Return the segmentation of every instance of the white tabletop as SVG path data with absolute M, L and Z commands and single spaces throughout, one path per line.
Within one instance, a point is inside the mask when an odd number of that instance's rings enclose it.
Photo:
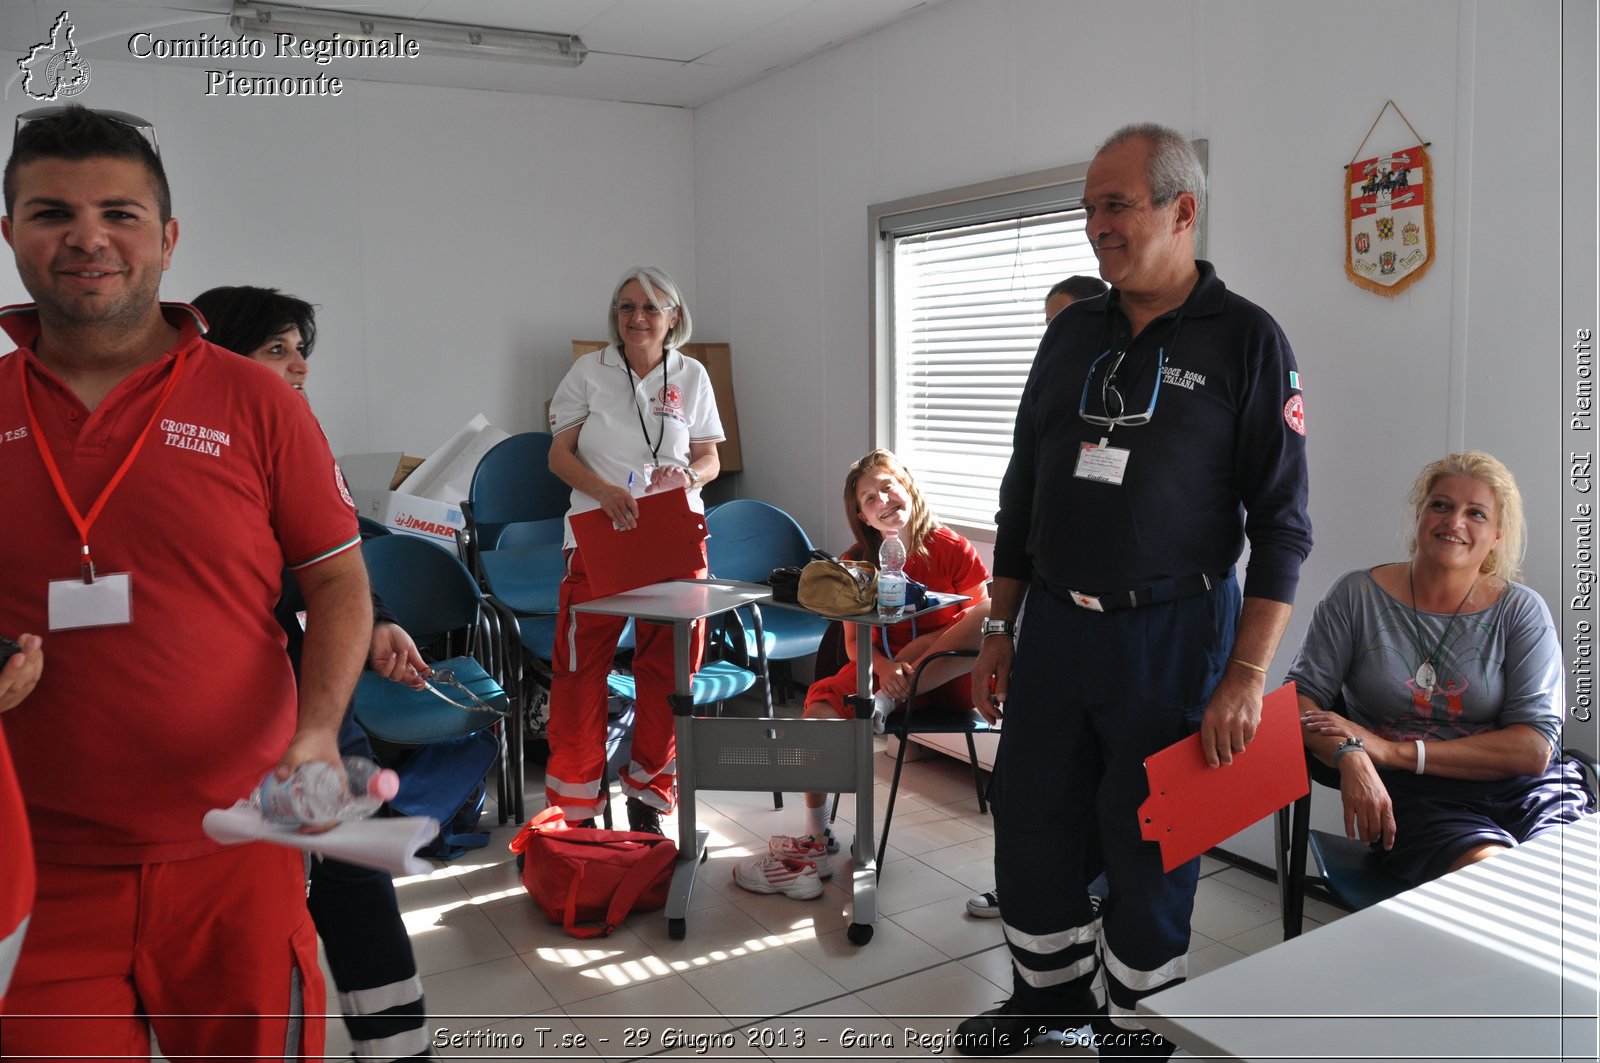
M 727 580 L 674 580 L 655 584 L 573 605 L 573 611 L 632 617 L 646 622 L 665 623 L 694 620 L 724 612 L 752 602 L 763 603 L 771 597 L 771 586 Z
M 1421 1057 L 1455 1060 L 1595 1060 L 1600 981 L 1600 818 L 1591 816 L 1526 844 L 1154 996 L 1138 1005 L 1144 1023 L 1196 1056 L 1251 1060 L 1397 1060 Z

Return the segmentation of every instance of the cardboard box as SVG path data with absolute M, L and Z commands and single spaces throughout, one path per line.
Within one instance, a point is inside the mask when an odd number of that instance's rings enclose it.
M 421 536 L 455 551 L 455 532 L 466 524 L 461 504 L 469 495 L 473 475 L 483 455 L 509 434 L 492 426 L 481 413 L 470 421 L 425 460 L 395 452 L 344 455 L 338 460 L 359 513 L 397 531 Z
M 420 536 L 455 551 L 455 530 L 464 527 L 465 521 L 459 504 L 420 497 L 393 489 L 403 483 L 421 461 L 398 452 L 344 455 L 339 460 L 358 513 L 397 531 Z

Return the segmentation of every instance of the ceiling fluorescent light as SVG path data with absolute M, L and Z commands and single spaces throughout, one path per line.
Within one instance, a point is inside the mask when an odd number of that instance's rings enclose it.
M 396 34 L 417 41 L 424 55 L 486 59 L 574 67 L 582 63 L 589 50 L 578 36 L 445 22 L 373 15 L 246 0 L 234 0 L 229 22 L 235 32 L 262 37 L 278 42 L 280 34 L 290 34 L 304 42 L 324 40 L 336 33 L 349 40 L 396 40 Z

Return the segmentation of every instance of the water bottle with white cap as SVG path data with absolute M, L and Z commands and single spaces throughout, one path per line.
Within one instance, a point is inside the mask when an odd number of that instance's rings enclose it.
M 907 581 L 904 571 L 907 556 L 905 547 L 896 530 L 884 531 L 878 559 L 878 611 L 881 618 L 898 619 L 902 614 L 906 605 Z

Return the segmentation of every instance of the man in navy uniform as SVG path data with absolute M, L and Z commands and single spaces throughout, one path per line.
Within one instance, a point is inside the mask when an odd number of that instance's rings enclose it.
M 1158 125 L 1119 129 L 1096 153 L 1085 183 L 1086 229 L 1111 292 L 1075 302 L 1050 323 L 1019 404 L 1012 457 L 1000 491 L 991 612 L 972 684 L 980 712 L 1005 722 L 993 782 L 997 889 L 1005 899 L 1001 917 L 1013 961 L 1013 994 L 1002 1007 L 962 1023 L 957 1048 L 970 1054 L 1003 1054 L 1027 1048 L 1045 1032 L 1092 1024 L 1101 1057 L 1166 1058 L 1175 1046 L 1139 1026 L 1134 1010 L 1138 999 L 1183 981 L 1199 860 L 1164 874 L 1158 847 L 1140 837 L 1137 809 L 1148 794 L 1143 759 L 1198 730 L 1209 763 L 1226 766 L 1255 737 L 1269 665 L 1287 623 L 1301 565 L 1310 550 L 1303 407 L 1293 352 L 1271 316 L 1227 289 L 1210 264 L 1194 258 L 1194 232 L 1205 195 L 1203 170 L 1185 138 Z M 1111 896 L 1096 916 L 1086 886 L 1104 869 Z M 1248 537 L 1251 554 L 1243 595 L 1232 570 Z M 1026 596 L 1028 618 L 1014 644 L 1012 627 Z M 1090 985 L 1103 972 L 1107 1000 L 1098 1005 Z

